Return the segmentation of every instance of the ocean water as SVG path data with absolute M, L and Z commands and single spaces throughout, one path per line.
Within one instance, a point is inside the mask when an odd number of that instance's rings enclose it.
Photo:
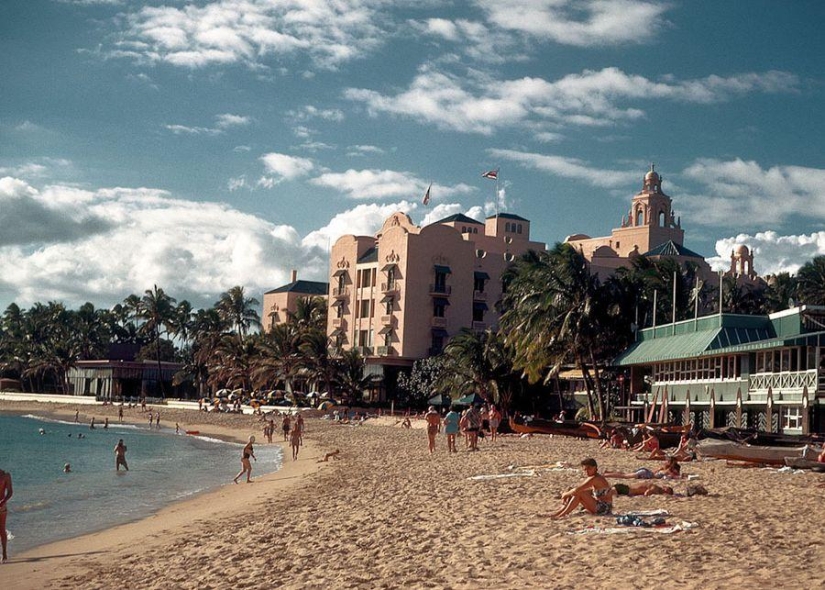
M 149 516 L 168 504 L 232 482 L 239 470 L 242 445 L 199 436 L 176 435 L 173 429 L 150 429 L 146 426 L 110 424 L 108 430 L 99 426 L 92 431 L 86 424 L 57 421 L 31 415 L 0 414 L 0 468 L 12 474 L 14 494 L 8 505 L 7 529 L 11 534 L 9 549 L 11 556 L 49 542 L 82 535 Z M 257 462 L 253 462 L 253 477 L 278 470 L 283 462 L 281 447 L 257 445 L 255 451 Z M 115 472 L 114 446 L 121 437 L 128 448 L 126 456 L 130 471 Z M 71 473 L 62 472 L 65 463 L 71 464 Z

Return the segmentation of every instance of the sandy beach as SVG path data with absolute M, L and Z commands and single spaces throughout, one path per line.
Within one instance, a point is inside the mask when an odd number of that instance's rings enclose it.
M 0 568 L 1 588 L 457 588 L 646 588 L 825 587 L 825 573 L 820 566 L 825 536 L 820 512 L 824 493 L 821 474 L 727 467 L 724 461 L 687 462 L 682 469 L 710 492 L 710 496 L 617 498 L 614 511 L 667 509 L 668 524 L 695 523 L 695 528 L 666 534 L 648 529 L 632 529 L 613 535 L 593 530 L 616 528 L 615 518 L 576 514 L 557 522 L 546 517 L 560 505 L 558 494 L 582 479 L 577 465 L 583 457 L 594 456 L 604 468 L 626 470 L 658 463 L 638 460 L 630 452 L 599 449 L 596 442 L 557 437 L 503 437 L 495 443 L 483 439 L 479 451 L 447 455 L 444 435 L 439 436 L 437 453 L 430 457 L 422 428 L 402 429 L 392 418 L 373 419 L 362 425 L 342 425 L 310 417 L 299 461 L 286 460 L 282 470 L 246 485 L 226 486 L 196 499 L 176 504 L 145 520 L 15 555 Z M 238 439 L 260 431 L 256 417 L 162 410 L 162 422 Z M 56 411 L 74 416 L 74 407 L 0 402 L 0 411 Z M 116 416 L 116 407 L 81 408 L 86 415 Z M 338 457 L 319 463 L 325 453 L 340 449 Z M 676 492 L 684 492 L 688 481 L 675 481 Z M 8 526 L 13 528 L 13 505 Z

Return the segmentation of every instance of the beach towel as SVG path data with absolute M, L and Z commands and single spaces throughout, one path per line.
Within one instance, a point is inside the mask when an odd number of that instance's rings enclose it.
M 671 525 L 664 524 L 664 525 L 644 527 L 640 526 L 613 526 L 609 527 L 599 526 L 589 526 L 578 530 L 570 531 L 566 534 L 575 535 L 598 534 L 626 534 L 640 532 L 644 532 L 666 534 L 690 530 L 699 526 L 699 523 L 685 521 L 681 521 Z
M 484 480 L 499 479 L 517 477 L 531 477 L 536 475 L 535 471 L 520 471 L 516 472 L 501 474 L 485 474 L 468 477 L 468 480 Z

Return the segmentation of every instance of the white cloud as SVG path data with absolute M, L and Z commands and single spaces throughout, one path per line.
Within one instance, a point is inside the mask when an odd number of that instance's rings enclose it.
M 73 307 L 88 300 L 108 306 L 156 284 L 178 299 L 189 299 L 196 307 L 212 305 L 221 292 L 235 285 L 243 285 L 253 297 L 289 281 L 289 268 L 301 268 L 304 278 L 324 278 L 329 264 L 321 252 L 302 242 L 294 227 L 277 225 L 218 203 L 194 202 L 175 198 L 161 190 L 118 188 L 91 191 L 53 185 L 40 190 L 19 179 L 5 178 L 0 179 L 0 222 L 6 228 L 13 224 L 17 231 L 4 233 L 0 246 L 0 273 L 4 298 L 25 306 L 37 301 L 60 300 Z
M 349 157 L 362 157 L 368 155 L 385 155 L 385 149 L 372 145 L 353 145 L 347 147 L 346 155 Z
M 590 126 L 611 126 L 621 122 L 634 121 L 644 116 L 644 110 L 624 103 L 656 100 L 668 100 L 702 104 L 727 100 L 747 93 L 760 92 L 770 93 L 794 91 L 799 83 L 796 76 L 783 72 L 747 73 L 727 77 L 711 76 L 700 79 L 679 81 L 670 76 L 657 80 L 626 73 L 614 67 L 568 75 L 555 81 L 532 77 L 510 80 L 495 80 L 483 75 L 460 77 L 424 65 L 406 90 L 394 95 L 385 95 L 375 90 L 352 88 L 344 90 L 345 98 L 365 105 L 371 115 L 383 113 L 408 117 L 449 130 L 490 135 L 500 129 L 522 126 L 531 130 L 538 124 Z
M 666 3 L 658 3 L 636 0 L 475 0 L 477 4 L 486 15 L 488 22 L 502 29 L 528 35 L 534 39 L 576 46 L 589 46 L 643 43 L 655 37 L 666 25 L 662 15 L 671 7 Z
M 334 216 L 326 226 L 310 233 L 301 242 L 306 247 L 312 247 L 326 251 L 340 237 L 346 235 L 373 235 L 378 231 L 389 216 L 398 211 L 409 214 L 417 209 L 417 205 L 405 200 L 397 203 L 387 204 L 360 204 L 353 208 Z
M 825 254 L 825 230 L 806 235 L 781 235 L 773 230 L 751 234 L 743 233 L 738 235 L 717 240 L 715 249 L 718 256 L 707 259 L 715 270 L 729 270 L 731 252 L 739 245 L 747 245 L 754 254 L 754 268 L 760 276 L 785 272 L 796 274 L 801 266 L 815 257 Z
M 228 114 L 220 114 L 215 116 L 215 123 L 213 127 L 193 126 L 189 126 L 178 124 L 169 124 L 163 125 L 166 129 L 177 135 L 185 134 L 190 135 L 220 135 L 230 128 L 246 126 L 251 123 L 251 117 Z
M 598 169 L 581 160 L 572 158 L 500 149 L 491 149 L 487 151 L 492 158 L 516 162 L 525 167 L 550 173 L 557 176 L 582 181 L 593 186 L 609 188 L 621 187 L 640 180 L 638 171 L 622 171 Z
M 306 56 L 318 67 L 333 68 L 371 52 L 381 44 L 386 33 L 377 26 L 381 21 L 376 12 L 383 0 L 342 0 L 333 3 L 302 0 L 291 2 L 275 2 L 267 0 L 215 0 L 199 6 L 188 4 L 184 6 L 145 6 L 126 15 L 122 39 L 110 52 L 111 56 L 131 58 L 150 63 L 163 62 L 192 69 L 217 64 L 245 63 L 253 68 L 265 63 L 268 57 Z
M 728 225 L 733 218 L 741 228 L 757 228 L 781 223 L 795 215 L 818 219 L 825 219 L 825 170 L 796 166 L 776 166 L 765 169 L 757 162 L 738 159 L 727 161 L 712 159 L 699 159 L 683 171 L 684 176 L 702 186 L 701 194 L 682 196 L 679 205 L 690 213 L 690 218 L 697 223 L 714 226 Z
M 269 153 L 264 155 L 260 158 L 264 165 L 267 172 L 276 176 L 275 181 L 286 180 L 291 180 L 305 176 L 313 170 L 314 164 L 312 160 L 278 153 Z
M 313 184 L 335 189 L 354 199 L 380 199 L 404 197 L 416 199 L 423 198 L 424 193 L 431 184 L 430 182 L 419 178 L 410 173 L 387 170 L 366 169 L 362 170 L 350 169 L 342 173 L 330 172 L 325 173 L 309 181 Z M 461 183 L 451 186 L 444 186 L 432 183 L 431 198 L 436 199 L 475 192 L 477 188 Z

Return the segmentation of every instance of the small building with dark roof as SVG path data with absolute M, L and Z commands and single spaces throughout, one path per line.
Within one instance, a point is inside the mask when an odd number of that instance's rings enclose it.
M 273 329 L 275 325 L 285 323 L 289 317 L 297 308 L 298 299 L 309 297 L 321 297 L 326 303 L 329 293 L 329 283 L 317 281 L 297 280 L 297 270 L 291 270 L 291 282 L 287 284 L 264 293 L 263 302 L 263 315 L 262 320 L 264 332 L 268 332 Z

